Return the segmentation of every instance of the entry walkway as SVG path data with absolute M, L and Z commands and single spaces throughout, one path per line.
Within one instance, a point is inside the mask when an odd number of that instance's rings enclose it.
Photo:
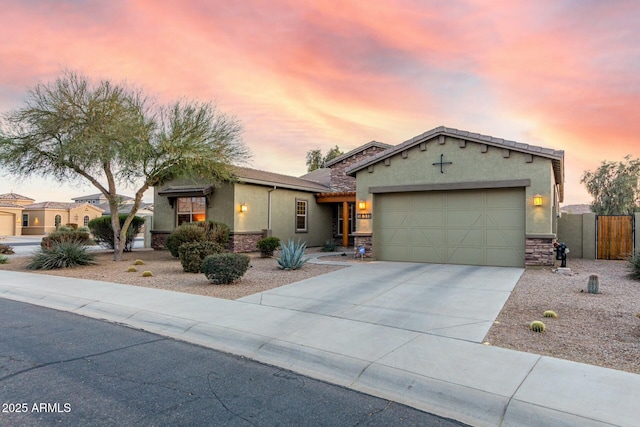
M 568 426 L 603 425 L 636 426 L 640 419 L 640 375 L 478 344 L 520 275 L 517 269 L 452 268 L 443 266 L 373 262 L 360 264 L 325 275 L 236 301 L 231 301 L 154 289 L 52 276 L 4 271 L 0 272 L 0 297 L 49 307 L 116 322 L 220 350 L 241 355 L 477 426 Z

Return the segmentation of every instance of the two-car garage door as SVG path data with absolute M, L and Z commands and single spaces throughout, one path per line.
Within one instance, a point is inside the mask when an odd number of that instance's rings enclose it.
M 381 260 L 523 267 L 525 262 L 525 194 L 523 188 L 392 193 L 375 194 L 373 222 L 374 230 L 374 245 L 377 258 Z

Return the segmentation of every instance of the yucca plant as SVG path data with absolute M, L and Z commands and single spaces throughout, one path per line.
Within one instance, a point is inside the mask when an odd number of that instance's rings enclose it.
M 95 254 L 89 251 L 85 245 L 73 241 L 54 243 L 50 248 L 42 248 L 36 253 L 31 261 L 27 266 L 28 269 L 37 270 L 46 270 L 66 268 L 87 265 L 92 265 L 96 264 L 95 258 Z
M 276 258 L 280 268 L 284 270 L 295 270 L 301 268 L 310 258 L 303 258 L 304 252 L 306 248 L 306 242 L 288 240 L 287 244 L 281 244 L 280 258 Z

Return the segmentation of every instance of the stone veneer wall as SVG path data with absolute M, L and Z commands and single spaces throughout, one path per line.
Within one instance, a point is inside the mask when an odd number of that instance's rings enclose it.
M 171 232 L 163 232 L 151 231 L 151 247 L 155 250 L 163 250 L 167 249 L 166 246 L 166 240 L 170 233 Z
M 337 192 L 352 191 L 356 191 L 356 178 L 346 175 L 346 169 L 355 164 L 365 159 L 381 152 L 384 149 L 373 146 L 342 160 L 335 164 L 330 166 L 331 172 L 331 186 L 332 190 Z
M 257 242 L 264 237 L 264 232 L 249 232 L 247 233 L 231 233 L 227 248 L 229 250 L 236 253 L 240 253 L 253 252 L 258 251 Z
M 555 262 L 555 255 L 553 245 L 553 238 L 531 238 L 527 237 L 525 245 L 525 266 L 553 266 Z
M 373 248 L 372 235 L 368 234 L 366 235 L 356 235 L 354 238 L 354 245 L 357 250 L 361 246 L 365 246 L 365 257 L 373 258 L 374 256 Z

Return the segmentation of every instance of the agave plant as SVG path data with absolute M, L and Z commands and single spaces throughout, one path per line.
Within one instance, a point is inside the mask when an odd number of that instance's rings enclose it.
M 288 240 L 287 244 L 281 244 L 281 256 L 277 260 L 279 267 L 284 270 L 295 270 L 301 268 L 310 258 L 303 258 L 304 252 L 306 248 L 306 242 Z

